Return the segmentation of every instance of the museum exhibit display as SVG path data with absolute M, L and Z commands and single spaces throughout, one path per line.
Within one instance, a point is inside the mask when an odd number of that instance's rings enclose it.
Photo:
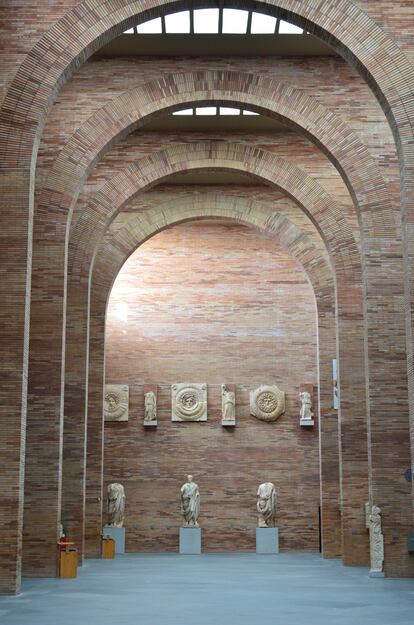
M 180 490 L 182 523 L 179 534 L 179 550 L 180 554 L 197 554 L 201 553 L 201 529 L 198 522 L 200 507 L 200 494 L 198 486 L 193 480 L 193 476 L 188 474 L 187 480 L 182 486 Z
M 108 384 L 105 386 L 104 405 L 104 415 L 105 421 L 128 421 L 129 395 L 129 388 L 127 385 L 113 384 Z
M 252 623 L 276 614 L 282 622 L 331 624 L 333 612 L 340 622 L 358 625 L 369 595 L 369 618 L 377 625 L 412 625 L 410 606 L 414 570 L 414 348 L 414 0 L 205 0 L 3 0 L 0 4 L 0 256 L 0 344 L 2 371 L 0 470 L 4 492 L 0 502 L 0 620 L 20 625 L 28 621 L 66 625 L 106 619 L 112 622 L 193 625 L 194 619 L 236 625 L 237 618 Z M 65 557 L 72 576 L 76 560 L 77 578 L 56 580 Z M 61 558 L 61 548 L 69 542 L 74 550 Z
M 153 427 L 157 425 L 157 400 L 156 395 L 154 391 L 148 391 L 144 396 L 145 411 L 144 422 L 144 426 Z
M 222 426 L 227 427 L 236 425 L 236 407 L 235 392 L 226 385 L 222 383 L 221 387 L 222 401 Z
M 125 553 L 125 530 L 124 525 L 125 499 L 125 493 L 123 485 L 116 483 L 110 483 L 107 488 L 107 523 L 103 528 L 103 535 L 112 538 L 115 542 L 115 553 L 120 554 Z
M 207 421 L 207 388 L 206 384 L 199 384 L 181 383 L 172 385 L 172 421 Z
M 261 386 L 250 392 L 250 413 L 254 416 L 261 420 L 269 422 L 276 421 L 285 411 L 285 393 L 279 389 L 276 385 L 261 385 Z

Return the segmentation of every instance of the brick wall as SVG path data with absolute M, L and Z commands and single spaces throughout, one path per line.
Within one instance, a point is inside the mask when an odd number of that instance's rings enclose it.
M 282 547 L 289 549 L 318 549 L 319 488 L 317 428 L 304 432 L 298 425 L 298 391 L 303 384 L 316 385 L 316 314 L 313 292 L 301 268 L 284 250 L 256 231 L 243 226 L 205 222 L 190 222 L 164 231 L 141 246 L 124 265 L 113 288 L 107 314 L 106 359 L 106 381 L 130 384 L 130 417 L 128 423 L 107 423 L 105 433 L 105 461 L 104 484 L 117 480 L 125 485 L 127 498 L 126 521 L 127 549 L 131 551 L 173 551 L 178 549 L 179 488 L 190 471 L 200 486 L 202 499 L 200 520 L 203 528 L 203 544 L 206 551 L 254 550 L 255 496 L 257 485 L 263 481 L 275 481 L 279 496 L 278 515 Z M 170 385 L 178 381 L 208 382 L 208 423 L 171 423 Z M 248 391 L 263 382 L 276 383 L 287 393 L 287 412 L 274 424 L 264 423 L 249 415 Z M 220 384 L 224 382 L 236 384 L 237 426 L 232 432 L 222 428 L 220 421 L 221 400 Z M 144 383 L 158 383 L 159 423 L 157 430 L 148 431 L 142 426 Z M 127 321 L 120 319 L 126 312 L 127 306 Z

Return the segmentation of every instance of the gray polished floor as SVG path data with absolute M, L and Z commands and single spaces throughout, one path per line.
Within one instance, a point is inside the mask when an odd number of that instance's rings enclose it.
M 277 556 L 246 554 L 210 554 L 182 556 L 173 554 L 128 554 L 113 560 L 88 560 L 75 580 L 41 579 L 24 581 L 22 594 L 17 597 L 0 597 L 0 624 L 5 625 L 260 625 L 264 623 L 273 625 L 414 625 L 414 580 L 369 579 L 367 569 L 343 567 L 339 561 L 323 560 L 317 555 L 297 553 L 283 553 Z

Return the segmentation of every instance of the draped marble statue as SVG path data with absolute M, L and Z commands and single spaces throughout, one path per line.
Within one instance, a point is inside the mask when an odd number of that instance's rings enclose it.
M 384 554 L 384 538 L 382 533 L 381 518 L 381 510 L 377 505 L 372 505 L 369 517 L 370 550 L 370 557 L 371 563 L 370 574 L 381 574 L 383 570 Z
M 156 421 L 157 417 L 157 413 L 156 396 L 153 391 L 148 391 L 150 392 L 145 393 L 145 415 L 144 420 L 146 423 Z
M 111 527 L 123 527 L 124 520 L 125 498 L 124 487 L 118 483 L 112 483 L 108 485 L 107 493 L 108 513 L 108 521 L 107 525 Z
M 181 488 L 181 512 L 183 519 L 183 527 L 199 527 L 198 522 L 200 503 L 200 495 L 198 485 L 194 482 L 192 475 L 187 475 L 187 481 Z
M 314 421 L 313 419 L 314 415 L 312 411 L 312 401 L 310 393 L 305 391 L 299 393 L 301 403 L 300 414 L 300 426 L 313 425 Z
M 222 388 L 222 421 L 229 421 L 234 422 L 236 417 L 235 414 L 235 395 L 234 391 L 231 391 L 227 386 L 223 384 L 221 388 Z
M 257 496 L 258 528 L 263 528 L 274 527 L 275 525 L 276 499 L 276 492 L 274 484 L 267 482 L 268 483 L 263 483 L 258 487 Z

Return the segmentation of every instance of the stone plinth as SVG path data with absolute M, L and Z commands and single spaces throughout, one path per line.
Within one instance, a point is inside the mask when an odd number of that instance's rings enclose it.
M 314 420 L 312 419 L 300 419 L 300 426 L 303 427 L 309 427 L 314 426 Z
M 279 535 L 278 528 L 256 528 L 256 554 L 275 554 L 279 553 Z
M 125 528 L 121 528 L 109 526 L 104 526 L 103 531 L 104 535 L 108 535 L 115 540 L 115 554 L 125 554 Z
M 179 537 L 179 554 L 201 554 L 201 528 L 191 527 L 186 528 L 181 527 Z

